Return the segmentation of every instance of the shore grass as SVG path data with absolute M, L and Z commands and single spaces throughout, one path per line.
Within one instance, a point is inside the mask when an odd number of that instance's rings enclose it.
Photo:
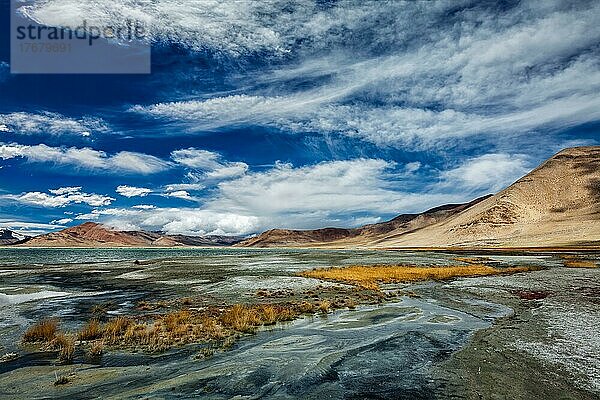
M 301 276 L 335 282 L 349 284 L 363 288 L 374 290 L 379 290 L 379 284 L 386 283 L 400 283 L 431 280 L 445 280 L 457 277 L 467 277 L 506 274 L 529 271 L 538 268 L 528 267 L 495 268 L 480 264 L 472 264 L 465 266 L 422 266 L 388 265 L 335 267 L 316 269 L 300 273 Z
M 378 286 L 383 283 L 406 282 L 435 279 L 449 279 L 454 277 L 492 275 L 530 271 L 535 267 L 495 268 L 483 265 L 470 264 L 462 266 L 439 267 L 409 266 L 403 265 L 335 267 L 302 272 L 301 276 L 351 284 L 356 287 L 348 287 L 319 285 L 315 288 L 299 293 L 287 290 L 258 290 L 260 302 L 228 305 L 207 304 L 203 298 L 187 298 L 168 301 L 161 300 L 160 306 L 147 302 L 136 308 L 132 315 L 112 317 L 96 314 L 76 332 L 59 332 L 59 320 L 43 320 L 29 328 L 23 336 L 23 342 L 37 344 L 41 350 L 57 351 L 58 358 L 62 361 L 72 361 L 77 347 L 82 346 L 89 357 L 99 357 L 107 350 L 119 349 L 154 353 L 189 344 L 201 344 L 206 346 L 198 358 L 203 359 L 210 357 L 214 351 L 228 349 L 242 336 L 255 333 L 260 328 L 295 319 L 302 315 L 326 314 L 340 308 L 354 309 L 358 304 L 380 304 L 387 300 L 411 294 L 402 290 L 382 292 Z
M 563 261 L 563 266 L 570 268 L 598 268 L 599 266 L 597 261 L 585 259 L 575 255 L 563 255 L 560 257 Z
M 24 343 L 48 343 L 52 341 L 55 337 L 58 332 L 58 328 L 59 324 L 57 319 L 45 319 L 35 324 L 26 330 L 22 338 Z
M 97 319 L 91 319 L 77 334 L 77 339 L 81 341 L 85 341 L 98 339 L 103 336 L 103 331 L 102 327 L 100 323 Z

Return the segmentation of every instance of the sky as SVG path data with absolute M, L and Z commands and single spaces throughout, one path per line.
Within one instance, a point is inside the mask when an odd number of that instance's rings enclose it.
M 28 13 L 39 22 L 51 26 L 70 26 L 83 18 L 95 22 L 140 18 L 151 26 L 152 73 L 147 75 L 22 75 L 10 74 L 9 3 L 1 0 L 0 43 L 0 227 L 34 235 L 92 221 L 127 230 L 141 229 L 193 235 L 249 235 L 272 228 L 352 227 L 385 220 L 402 213 L 420 212 L 440 204 L 464 202 L 506 187 L 564 147 L 599 144 L 600 138 L 600 3 L 596 1 L 357 1 L 190 1 L 35 0 Z

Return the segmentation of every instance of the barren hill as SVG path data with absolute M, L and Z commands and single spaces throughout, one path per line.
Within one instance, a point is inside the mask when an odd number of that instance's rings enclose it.
M 534 170 L 501 192 L 448 219 L 412 232 L 393 231 L 368 244 L 375 247 L 536 247 L 600 245 L 600 146 L 565 149 L 549 159 Z
M 403 214 L 385 222 L 367 225 L 357 228 L 348 229 L 340 228 L 326 228 L 310 230 L 273 229 L 239 243 L 235 246 L 244 247 L 299 247 L 314 246 L 319 247 L 325 244 L 331 244 L 341 247 L 359 245 L 372 241 L 390 232 L 408 232 L 438 222 L 458 213 L 489 197 L 485 196 L 468 203 L 460 204 L 450 204 L 437 207 L 419 214 Z
M 138 247 L 155 246 L 162 247 L 185 246 L 200 246 L 229 245 L 240 241 L 235 238 L 213 236 L 201 237 L 178 235 L 167 235 L 155 232 L 135 231 L 119 231 L 91 221 L 86 223 L 59 231 L 38 236 L 32 238 L 20 245 L 31 247 Z
M 10 245 L 18 243 L 27 239 L 27 236 L 25 236 L 16 232 L 4 228 L 0 228 L 0 246 L 6 245 Z

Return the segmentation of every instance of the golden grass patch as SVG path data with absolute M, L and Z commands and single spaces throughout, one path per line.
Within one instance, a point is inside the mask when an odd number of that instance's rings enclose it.
M 381 283 L 398 283 L 431 280 L 444 280 L 456 277 L 464 277 L 506 274 L 529 271 L 538 268 L 528 267 L 494 268 L 489 266 L 472 264 L 467 266 L 413 266 L 397 265 L 333 267 L 300 272 L 300 276 L 354 285 L 366 289 L 378 290 Z
M 93 319 L 88 321 L 84 327 L 78 332 L 77 336 L 78 340 L 82 341 L 86 341 L 98 339 L 103 336 L 103 331 L 102 327 L 100 323 L 97 319 Z
M 597 268 L 598 266 L 599 265 L 595 262 L 590 260 L 578 259 L 566 259 L 562 262 L 565 267 L 574 268 Z
M 73 360 L 75 349 L 75 340 L 72 336 L 62 333 L 58 333 L 51 341 L 43 347 L 47 350 L 54 351 L 58 351 L 58 357 L 60 361 L 66 362 L 70 362 Z
M 57 319 L 45 319 L 35 324 L 26 330 L 23 336 L 23 342 L 29 343 L 42 342 L 51 342 L 55 337 L 58 332 L 58 328 L 59 324 Z

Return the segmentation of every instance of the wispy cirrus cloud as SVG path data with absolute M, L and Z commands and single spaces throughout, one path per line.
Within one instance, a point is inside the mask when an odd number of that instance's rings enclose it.
M 600 120 L 600 67 L 598 63 L 600 30 L 594 18 L 600 11 L 600 4 L 582 2 L 576 5 L 560 1 L 544 4 L 523 2 L 509 8 L 468 1 L 461 5 L 437 2 L 423 6 L 418 3 L 387 4 L 377 9 L 369 3 L 340 3 L 322 10 L 294 9 L 305 17 L 304 22 L 285 32 L 292 39 L 302 38 L 301 45 L 291 48 L 298 56 L 298 64 L 281 66 L 269 73 L 262 70 L 247 80 L 260 84 L 252 91 L 253 84 L 240 80 L 245 92 L 199 100 L 188 100 L 136 106 L 130 110 L 141 114 L 186 123 L 189 131 L 214 130 L 229 126 L 255 125 L 276 127 L 289 132 L 337 133 L 362 139 L 380 146 L 431 148 L 480 137 L 492 143 L 511 144 L 507 137 L 521 137 L 535 133 L 542 136 L 579 125 Z M 350 29 L 353 34 L 334 36 L 335 27 Z M 315 50 L 328 45 L 330 55 L 323 57 Z M 313 85 L 297 85 L 296 82 L 313 82 Z
M 175 162 L 186 167 L 197 170 L 204 174 L 205 178 L 218 180 L 223 179 L 234 178 L 242 175 L 246 173 L 249 167 L 245 162 L 234 162 L 223 160 L 222 156 L 218 153 L 200 149 L 191 148 L 175 150 L 171 154 L 171 159 Z
M 81 170 L 99 171 L 110 174 L 118 174 L 123 173 L 147 175 L 162 172 L 172 167 L 170 163 L 154 156 L 141 153 L 122 151 L 111 155 L 104 152 L 89 148 L 63 147 L 54 147 L 43 144 L 30 146 L 13 143 L 0 143 L 0 159 L 5 160 L 15 158 L 25 158 L 28 162 L 43 163 L 50 163 L 61 166 L 74 166 Z

